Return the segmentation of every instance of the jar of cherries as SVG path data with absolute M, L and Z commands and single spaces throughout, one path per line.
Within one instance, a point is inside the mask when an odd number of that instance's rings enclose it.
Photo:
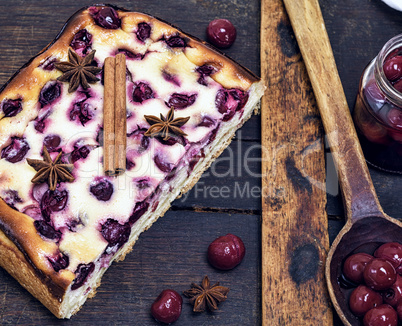
M 362 75 L 356 100 L 353 116 L 354 121 L 364 154 L 367 161 L 372 165 L 384 170 L 398 173 L 402 173 L 402 34 L 393 38 L 386 43 L 378 54 L 368 65 L 365 69 Z

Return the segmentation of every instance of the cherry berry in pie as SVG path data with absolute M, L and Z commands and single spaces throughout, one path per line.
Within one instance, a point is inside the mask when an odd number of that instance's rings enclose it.
M 167 210 L 174 199 L 190 189 L 218 155 L 227 147 L 235 133 L 252 114 L 265 90 L 260 79 L 210 46 L 153 17 L 108 6 L 92 6 L 81 10 L 71 17 L 55 40 L 17 72 L 0 91 L 0 264 L 55 315 L 60 318 L 69 318 L 80 309 L 88 297 L 94 294 L 103 274 L 114 260 L 123 259 L 143 231 L 150 227 Z

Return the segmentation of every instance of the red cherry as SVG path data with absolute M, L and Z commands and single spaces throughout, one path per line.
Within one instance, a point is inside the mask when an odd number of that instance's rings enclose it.
M 207 35 L 209 42 L 216 46 L 220 48 L 227 48 L 231 46 L 234 42 L 236 38 L 236 29 L 230 21 L 226 19 L 217 19 L 210 22 L 207 28 Z
M 218 269 L 225 270 L 229 270 L 233 268 L 239 264 L 243 259 L 245 255 L 245 247 L 243 241 L 238 237 L 232 234 L 227 234 L 216 239 L 209 245 L 208 250 L 208 259 L 211 265 Z
M 402 130 L 402 110 L 396 107 L 392 107 L 387 114 L 387 116 L 391 126 L 397 129 L 398 129 Z
M 374 256 L 378 258 L 382 258 L 389 261 L 396 269 L 402 262 L 402 246 L 400 243 L 396 242 L 389 242 L 382 245 L 374 252 Z M 401 128 L 402 126 L 402 111 L 400 111 L 400 116 Z
M 395 269 L 391 263 L 386 260 L 379 258 L 375 258 L 367 263 L 363 273 L 365 284 L 374 290 L 379 291 L 388 289 L 396 280 L 396 273 Z
M 383 67 L 384 73 L 386 77 L 389 81 L 394 81 L 402 77 L 402 56 L 398 55 L 397 55 L 385 61 Z
M 396 307 L 398 303 L 402 297 L 402 277 L 399 275 L 397 275 L 397 278 L 394 284 L 388 289 L 383 293 L 384 302 L 394 307 Z
M 360 285 L 353 290 L 349 299 L 349 305 L 352 312 L 354 314 L 357 316 L 363 316 L 366 312 L 375 307 L 382 304 L 383 300 L 380 294 L 376 292 L 364 285 Z
M 344 264 L 343 267 L 343 272 L 345 276 L 346 277 L 350 280 L 354 282 L 359 284 L 363 282 L 363 272 L 365 267 L 367 263 L 371 261 L 374 257 L 368 254 L 364 253 L 358 253 L 350 256 L 346 259 Z
M 402 320 L 402 300 L 400 300 L 397 305 L 396 309 L 397 313 L 399 319 Z
M 398 317 L 396 311 L 390 306 L 386 304 L 383 304 L 368 311 L 363 318 L 363 322 L 364 326 L 397 326 L 398 322 Z
M 180 317 L 182 308 L 182 304 L 183 300 L 179 293 L 170 289 L 168 289 L 161 292 L 154 302 L 151 307 L 151 314 L 157 321 L 168 324 L 175 322 Z

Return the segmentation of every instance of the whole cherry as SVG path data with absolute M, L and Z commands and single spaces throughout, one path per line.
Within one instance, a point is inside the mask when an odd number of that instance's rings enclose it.
M 388 289 L 396 280 L 397 275 L 395 269 L 392 264 L 388 261 L 384 259 L 380 258 L 375 258 L 367 263 L 363 273 L 364 280 L 367 286 L 368 286 L 374 290 L 379 291 Z
M 243 242 L 240 238 L 235 235 L 229 233 L 216 239 L 209 245 L 207 254 L 208 260 L 212 266 L 218 269 L 223 270 L 228 270 L 232 269 L 241 263 L 245 255 L 245 247 Z
M 402 246 L 400 243 L 396 242 L 389 242 L 382 245 L 374 252 L 374 256 L 376 257 L 385 259 L 389 261 L 396 269 L 402 262 Z
M 363 318 L 363 322 L 364 326 L 397 326 L 398 322 L 398 318 L 397 313 L 392 307 L 386 304 L 383 304 L 368 311 Z
M 358 284 L 362 283 L 363 281 L 363 273 L 364 269 L 368 262 L 370 262 L 374 257 L 371 255 L 364 253 L 357 253 L 350 256 L 346 259 L 344 264 L 343 267 L 343 272 L 346 277 L 350 280 Z
M 226 19 L 215 19 L 208 24 L 207 31 L 207 37 L 209 41 L 214 45 L 220 48 L 227 48 L 231 46 L 234 42 L 236 38 L 236 29 L 230 21 Z
M 351 312 L 357 316 L 362 316 L 371 309 L 383 303 L 383 299 L 379 293 L 371 289 L 364 285 L 360 285 L 353 290 L 350 296 L 349 301 L 349 305 Z
M 175 291 L 170 289 L 166 289 L 160 293 L 153 303 L 151 307 L 151 314 L 157 321 L 168 324 L 175 322 L 181 315 L 183 299 L 179 293 Z
M 383 292 L 383 296 L 385 303 L 386 303 L 394 307 L 396 307 L 397 306 L 399 301 L 401 301 L 402 297 L 402 276 L 401 276 L 397 274 L 397 277 L 395 282 L 394 283 L 390 288 Z

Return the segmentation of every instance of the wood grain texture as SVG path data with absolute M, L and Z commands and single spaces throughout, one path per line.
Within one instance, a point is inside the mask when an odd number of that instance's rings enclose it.
M 262 316 L 263 325 L 333 325 L 332 312 L 329 305 L 324 276 L 324 263 L 329 245 L 327 229 L 324 152 L 323 148 L 323 133 L 317 113 L 314 97 L 304 64 L 293 35 L 282 1 L 262 1 L 261 16 L 261 62 L 262 78 L 267 81 L 268 93 L 263 99 L 261 113 L 263 162 L 262 167 L 262 179 L 263 189 L 274 188 L 273 192 L 263 193 L 262 202 Z
M 292 26 L 308 72 L 323 122 L 327 137 L 338 173 L 347 216 L 352 219 L 356 219 L 370 215 L 377 216 L 383 213 L 381 208 L 357 137 L 335 61 L 318 0 L 284 0 L 285 7 L 289 15 Z

